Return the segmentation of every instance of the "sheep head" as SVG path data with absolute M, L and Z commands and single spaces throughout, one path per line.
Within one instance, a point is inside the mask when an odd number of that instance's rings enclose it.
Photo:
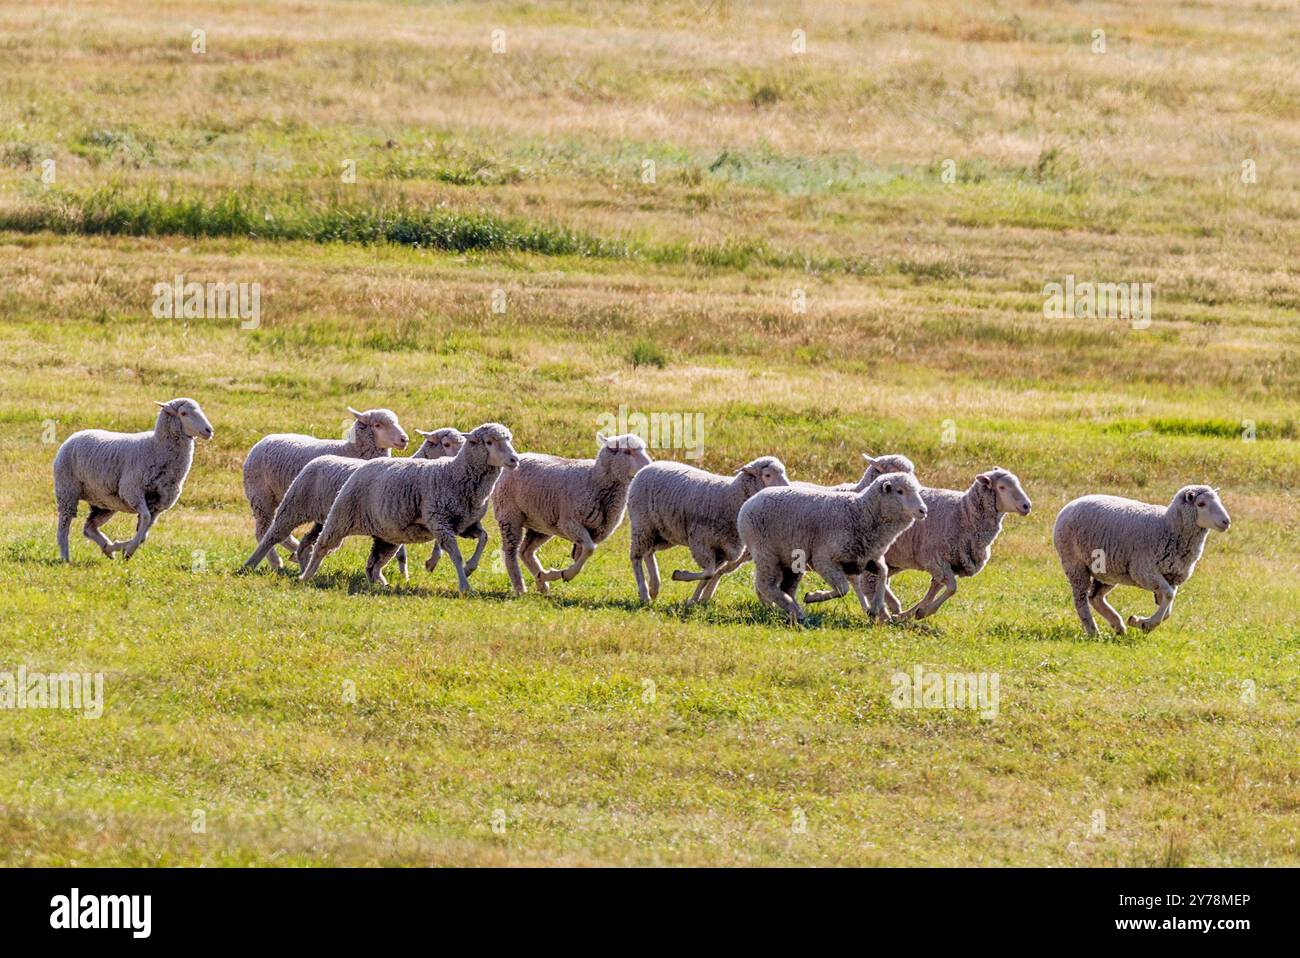
M 377 449 L 405 449 L 409 437 L 399 424 L 397 416 L 391 410 L 380 408 L 360 412 L 349 406 L 348 411 L 355 419 L 353 430 L 367 432 Z
M 921 488 L 914 476 L 908 473 L 896 472 L 885 474 L 877 478 L 861 495 L 865 499 L 871 497 L 877 500 L 882 516 L 901 518 L 906 517 L 915 521 L 923 521 L 929 512 L 921 496 Z
M 1191 485 L 1181 488 L 1169 507 L 1171 511 L 1176 509 L 1182 514 L 1194 514 L 1196 527 L 1219 531 L 1227 531 L 1231 524 L 1231 519 L 1218 494 L 1218 490 L 1206 485 Z
M 653 461 L 643 440 L 633 433 L 610 437 L 598 432 L 596 439 L 600 446 L 596 462 L 617 475 L 629 480 L 642 468 Z
M 477 427 L 465 436 L 465 442 L 457 456 L 459 460 L 466 455 L 485 454 L 488 467 L 514 469 L 519 465 L 519 457 L 512 444 L 513 436 L 509 429 L 498 423 L 486 423 Z
M 430 447 L 431 457 L 455 457 L 464 444 L 466 439 L 465 435 L 453 427 L 445 427 L 429 431 L 418 429 L 414 431 L 426 440 L 417 452 L 423 450 L 425 446 Z
M 160 423 L 165 415 L 176 420 L 170 425 L 179 426 L 180 433 L 191 438 L 201 438 L 209 440 L 214 436 L 213 428 L 197 401 L 189 398 L 176 398 L 165 403 L 155 401 L 162 411 L 160 415 Z
M 895 472 L 914 474 L 914 465 L 908 457 L 900 454 L 888 454 L 875 457 L 863 452 L 862 456 L 868 467 L 862 481 L 867 485 L 883 474 Z
M 755 485 L 755 490 L 775 486 L 789 486 L 785 465 L 777 457 L 765 456 L 749 462 L 738 471 L 737 475 L 746 478 L 750 484 Z
M 1015 513 L 1028 516 L 1032 506 L 1031 501 L 1023 489 L 1018 478 L 1013 473 L 1000 467 L 994 468 L 977 476 L 976 483 L 993 492 L 997 511 L 1001 513 Z

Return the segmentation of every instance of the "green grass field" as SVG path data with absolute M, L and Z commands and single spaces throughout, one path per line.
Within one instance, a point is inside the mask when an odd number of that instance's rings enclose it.
M 0 710 L 0 864 L 1300 865 L 1300 86 L 1295 3 L 1046 3 L 978 8 L 951 0 L 868 3 L 287 3 L 114 1 L 76 8 L 0 3 L 0 669 L 103 672 L 107 700 L 99 720 L 60 710 Z M 504 421 L 521 449 L 591 456 L 602 417 L 628 411 L 704 415 L 704 467 L 724 472 L 759 454 L 779 454 L 795 478 L 832 483 L 859 476 L 861 452 L 905 452 L 926 484 L 962 487 L 995 463 L 1016 471 L 1035 504 L 1030 517 L 1008 517 L 990 563 L 930 621 L 870 628 L 851 598 L 821 606 L 801 630 L 759 605 L 743 569 L 706 609 L 683 607 L 691 585 L 667 581 L 654 609 L 637 608 L 624 524 L 574 582 L 513 599 L 493 541 L 465 599 L 446 561 L 431 576 L 415 546 L 410 582 L 369 590 L 361 570 L 368 543 L 351 539 L 310 585 L 269 571 L 235 574 L 255 543 L 239 476 L 244 452 L 269 431 L 338 435 L 347 407 L 390 406 L 408 429 Z M 1056 511 L 1076 495 L 1105 491 L 1163 503 L 1189 482 L 1217 484 L 1235 523 L 1211 540 L 1171 619 L 1155 632 L 1084 638 L 1049 538 Z M 130 563 L 108 562 L 74 529 L 72 566 L 58 563 L 50 466 L 59 442 L 80 428 L 149 429 L 156 399 L 198 398 L 217 430 L 199 449 L 182 498 Z M 1154 284 L 1150 328 L 1111 318 L 1045 319 L 1043 285 L 1066 278 Z M 891 675 L 915 669 L 1000 676 L 999 714 L 891 707 Z M 154 318 L 153 285 L 188 280 L 261 283 L 261 321 Z M 1152 596 L 1125 588 L 1111 595 L 1121 613 L 1149 614 Z M 906 572 L 895 587 L 914 601 L 928 581 Z M 542 561 L 558 565 L 568 545 L 550 542 Z M 119 515 L 107 532 L 126 539 L 133 520 Z M 661 553 L 665 576 L 690 556 Z

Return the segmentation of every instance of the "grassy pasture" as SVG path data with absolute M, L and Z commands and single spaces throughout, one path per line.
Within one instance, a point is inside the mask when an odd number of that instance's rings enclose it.
M 0 668 L 105 673 L 104 716 L 0 710 L 0 862 L 7 864 L 1300 864 L 1300 273 L 1300 87 L 1295 3 L 1045 3 L 993 8 L 945 2 L 824 3 L 152 3 L 114 0 L 72 8 L 0 3 Z M 668 581 L 655 609 L 637 609 L 623 527 L 574 582 L 516 601 L 490 548 L 470 598 L 457 597 L 450 568 L 425 573 L 417 546 L 410 583 L 366 589 L 359 540 L 332 556 L 315 583 L 235 571 L 254 544 L 238 471 L 248 446 L 271 430 L 336 435 L 347 405 L 392 407 L 408 429 L 505 421 L 521 448 L 587 456 L 602 415 L 628 411 L 704 414 L 704 466 L 720 472 L 763 452 L 781 455 L 795 477 L 830 482 L 857 476 L 861 451 L 908 453 L 926 483 L 961 487 L 993 463 L 1015 470 L 1035 503 L 1029 518 L 1008 517 L 989 566 L 929 622 L 869 629 L 850 600 L 820 606 L 809 627 L 793 631 L 756 602 L 744 570 L 725 582 L 711 608 L 684 609 L 689 586 Z M 1082 492 L 1109 491 L 1161 502 L 1193 480 L 1218 484 L 1235 524 L 1216 536 L 1168 622 L 1154 633 L 1083 639 L 1049 538 L 1056 510 Z M 146 429 L 155 398 L 198 397 L 217 431 L 199 450 L 182 499 L 129 564 L 107 562 L 75 533 L 73 565 L 58 565 L 49 469 L 58 441 L 80 428 Z M 1154 284 L 1151 327 L 1111 319 L 1043 317 L 1043 285 L 1066 277 Z M 1000 676 L 999 714 L 891 708 L 891 674 L 915 668 Z M 154 319 L 152 288 L 174 278 L 261 284 L 262 322 Z M 1147 615 L 1151 596 L 1121 588 L 1116 607 Z M 905 599 L 927 584 L 912 572 L 896 581 Z M 680 549 L 660 556 L 664 573 L 689 561 Z

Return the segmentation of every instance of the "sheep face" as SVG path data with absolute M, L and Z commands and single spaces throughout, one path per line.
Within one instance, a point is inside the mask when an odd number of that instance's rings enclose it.
M 519 457 L 512 444 L 513 436 L 507 428 L 497 423 L 488 423 L 478 427 L 465 437 L 466 448 L 482 447 L 486 450 L 488 466 L 495 468 L 515 469 L 519 463 Z
M 1032 504 L 1016 476 L 1009 471 L 998 467 L 976 477 L 980 484 L 994 491 L 997 511 L 1001 513 L 1014 513 L 1027 516 L 1031 510 Z
M 601 447 L 596 459 L 616 474 L 630 480 L 639 470 L 653 461 L 647 451 L 644 440 L 632 433 L 607 438 L 603 433 L 598 433 L 596 438 Z
M 407 446 L 408 436 L 399 424 L 396 414 L 387 409 L 375 409 L 359 412 L 348 406 L 348 411 L 354 416 L 356 423 L 354 429 L 369 429 L 373 434 L 375 446 L 380 449 L 403 449 Z
M 1217 490 L 1204 485 L 1186 487 L 1180 491 L 1176 500 L 1195 509 L 1197 527 L 1224 532 L 1231 526 L 1231 520 L 1226 509 L 1220 499 Z
M 430 431 L 416 429 L 417 433 L 426 440 L 430 447 L 430 457 L 455 457 L 465 441 L 465 436 L 454 428 L 446 427 Z
M 863 458 L 867 465 L 867 472 L 864 480 L 869 483 L 884 474 L 896 472 L 914 474 L 914 465 L 909 458 L 900 454 L 891 454 L 875 457 L 864 453 Z
M 211 439 L 214 434 L 213 428 L 197 401 L 187 398 L 178 398 L 165 403 L 155 403 L 168 414 L 177 417 L 184 435 L 193 438 Z
M 875 480 L 870 488 L 878 490 L 882 514 L 887 516 L 906 517 L 919 522 L 926 518 L 928 510 L 921 496 L 921 487 L 914 477 L 907 473 L 888 473 Z
M 745 465 L 741 471 L 758 480 L 763 488 L 788 486 L 789 482 L 784 464 L 778 459 L 774 457 L 762 457 Z

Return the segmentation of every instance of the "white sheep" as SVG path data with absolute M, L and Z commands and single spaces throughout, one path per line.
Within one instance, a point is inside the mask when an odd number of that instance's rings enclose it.
M 520 558 L 533 576 L 540 592 L 548 592 L 550 580 L 572 581 L 601 542 L 615 530 L 622 519 L 629 485 L 638 470 L 652 461 L 643 440 L 633 434 L 610 437 L 598 433 L 599 452 L 595 459 L 569 459 L 534 453 L 521 455 L 519 468 L 504 476 L 492 494 L 493 512 L 501 531 L 503 560 L 514 592 L 522 595 L 526 590 L 519 569 Z M 541 545 L 556 535 L 574 543 L 571 565 L 563 569 L 549 570 L 542 568 L 535 555 Z
M 430 431 L 416 429 L 417 433 L 422 436 L 424 440 L 418 449 L 413 453 L 411 458 L 422 459 L 436 459 L 455 456 L 465 441 L 465 435 L 453 427 L 444 427 Z M 430 556 L 425 565 L 427 571 L 432 572 L 438 564 L 442 550 L 435 542 Z M 397 560 L 402 574 L 406 578 L 407 570 L 406 550 L 404 546 L 398 551 Z M 478 536 L 482 529 L 467 530 L 466 536 Z M 300 549 L 300 554 L 307 554 Z
M 1226 531 L 1232 522 L 1216 490 L 1206 485 L 1191 485 L 1181 488 L 1167 507 L 1109 495 L 1090 495 L 1073 500 L 1061 510 L 1054 525 L 1053 540 L 1072 591 L 1076 611 L 1088 635 L 1096 635 L 1097 630 L 1089 607 L 1095 608 L 1120 635 L 1126 631 L 1123 620 L 1104 598 L 1117 585 L 1132 585 L 1152 593 L 1158 606 L 1152 615 L 1144 619 L 1131 614 L 1126 623 L 1150 632 L 1170 615 L 1178 586 L 1190 580 L 1210 530 Z
M 676 570 L 671 577 L 676 581 L 699 581 L 688 604 L 709 602 L 722 577 L 748 560 L 736 526 L 736 518 L 742 504 L 764 487 L 789 485 L 784 464 L 777 457 L 764 456 L 745 464 L 732 476 L 719 475 L 677 462 L 659 460 L 638 471 L 629 487 L 627 509 L 631 531 L 630 556 L 641 603 L 648 604 L 658 596 L 660 581 L 655 552 L 674 546 L 687 546 L 701 571 Z
M 177 503 L 193 460 L 194 438 L 212 439 L 213 429 L 197 401 L 179 397 L 164 403 L 154 402 L 160 408 L 153 431 L 130 434 L 94 429 L 75 432 L 60 446 L 53 463 L 54 488 L 58 520 L 57 541 L 62 561 L 69 562 L 69 531 L 81 500 L 87 501 L 90 511 L 82 532 L 110 558 L 119 549 L 127 561 L 143 543 L 159 515 Z M 114 543 L 100 531 L 100 526 L 117 511 L 137 514 L 136 531 L 132 539 Z
M 805 602 L 815 603 L 843 596 L 852 587 L 866 615 L 888 622 L 883 587 L 879 587 L 869 603 L 861 590 L 860 574 L 872 568 L 888 579 L 884 556 L 890 545 L 915 520 L 925 519 L 926 511 L 916 479 L 908 473 L 889 473 L 876 478 L 865 490 L 859 492 L 788 487 L 762 490 L 747 501 L 738 514 L 740 536 L 755 563 L 755 588 L 760 599 L 784 609 L 793 625 L 805 616 L 794 595 L 804 572 L 811 568 L 830 584 L 832 589 L 806 593 Z
M 993 543 L 1001 531 L 1003 515 L 1011 512 L 1028 516 L 1032 504 L 1016 476 L 1007 470 L 997 467 L 977 476 L 966 492 L 947 489 L 922 488 L 922 498 L 928 509 L 928 517 L 913 524 L 898 537 L 886 554 L 888 573 L 884 586 L 886 603 L 890 613 L 904 620 L 914 617 L 919 620 L 934 614 L 957 590 L 957 578 L 975 576 L 987 563 Z M 901 604 L 890 588 L 888 578 L 903 570 L 918 570 L 930 573 L 931 583 L 926 596 L 905 612 L 901 612 Z M 877 587 L 876 576 L 867 571 L 863 576 L 862 591 L 871 592 Z
M 322 455 L 334 455 L 367 460 L 389 456 L 391 448 L 405 449 L 407 437 L 393 411 L 375 408 L 361 413 L 348 406 L 348 412 L 355 418 L 343 440 L 324 440 L 300 434 L 271 434 L 258 441 L 250 450 L 243 465 L 244 490 L 255 520 L 255 534 L 259 541 L 272 522 L 276 508 L 295 477 L 308 462 Z M 297 552 L 299 544 L 291 535 L 280 543 L 292 554 Z M 277 551 L 271 550 L 266 557 L 273 568 L 281 569 L 282 563 Z
M 328 455 L 315 458 L 305 465 L 291 483 L 277 507 L 272 520 L 254 552 L 245 563 L 245 569 L 253 569 L 281 542 L 288 538 L 297 527 L 310 522 L 313 527 L 299 541 L 295 557 L 302 568 L 322 529 L 330 508 L 342 487 L 355 471 L 365 464 L 366 460 L 351 457 Z
M 497 423 L 486 423 L 470 432 L 456 457 L 448 459 L 376 459 L 365 463 L 348 478 L 334 501 L 301 578 L 310 579 L 318 570 L 322 561 L 350 535 L 367 535 L 374 540 L 365 572 L 372 583 L 387 584 L 381 572 L 401 544 L 434 540 L 450 557 L 456 569 L 461 594 L 469 592 L 468 576 L 475 571 L 488 537 L 480 524 L 487 510 L 488 499 L 502 469 L 514 470 L 519 464 L 509 429 Z M 464 563 L 455 537 L 474 537 L 479 541 L 469 563 Z

